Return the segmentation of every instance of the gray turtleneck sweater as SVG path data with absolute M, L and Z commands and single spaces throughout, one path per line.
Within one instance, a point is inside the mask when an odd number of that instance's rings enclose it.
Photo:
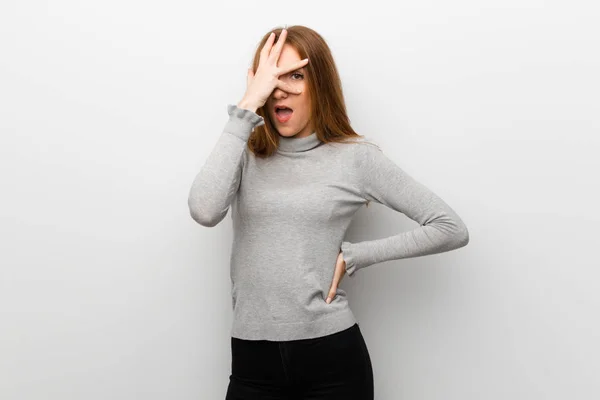
M 314 133 L 304 138 L 281 137 L 277 153 L 266 159 L 255 157 L 247 148 L 247 141 L 254 127 L 265 124 L 263 118 L 254 112 L 228 104 L 229 118 L 213 149 L 194 180 L 189 193 L 188 205 L 192 218 L 201 225 L 211 228 L 223 220 L 230 207 L 234 233 L 230 261 L 233 315 L 231 336 L 241 339 L 283 341 L 319 337 L 349 328 L 357 321 L 349 306 L 346 292 L 339 288 L 330 305 L 325 301 L 332 282 L 337 256 L 342 249 L 348 276 L 353 278 L 357 271 L 380 262 L 444 252 L 465 246 L 469 240 L 467 228 L 457 214 L 440 198 L 406 173 L 381 151 L 374 142 L 363 138 L 353 139 L 351 143 L 322 143 Z M 353 243 L 343 240 L 353 214 L 368 201 L 377 202 L 404 214 L 418 223 L 419 227 L 384 238 Z

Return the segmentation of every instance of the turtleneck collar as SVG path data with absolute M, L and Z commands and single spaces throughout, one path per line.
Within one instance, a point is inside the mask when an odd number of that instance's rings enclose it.
M 291 152 L 299 152 L 306 151 L 312 149 L 316 147 L 323 142 L 317 137 L 316 132 L 312 132 L 311 134 L 305 137 L 299 138 L 291 137 L 279 136 L 279 144 L 278 151 Z

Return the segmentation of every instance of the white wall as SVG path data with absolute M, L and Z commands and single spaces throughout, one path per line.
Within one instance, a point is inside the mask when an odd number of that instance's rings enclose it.
M 151 2 L 128 0 L 95 2 L 11 0 L 0 5 L 0 176 L 2 187 L 0 214 L 0 396 L 1 400 L 224 399 L 230 368 L 229 328 L 231 323 L 229 264 L 231 217 L 212 229 L 199 226 L 188 216 L 187 199 L 189 187 L 227 120 L 226 105 L 237 102 L 244 93 L 247 66 L 261 35 L 276 26 L 302 24 L 319 31 L 330 44 L 342 76 L 350 117 L 356 130 L 377 139 L 385 152 L 457 210 L 469 228 L 470 244 L 454 252 L 377 264 L 359 272 L 360 278 L 342 281 L 370 350 L 375 370 L 376 398 L 423 400 L 588 399 L 600 397 L 599 248 L 599 122 L 600 12 L 595 2 L 524 0 L 383 2 L 350 3 L 314 1 Z M 347 236 L 350 241 L 381 237 L 414 227 L 414 222 L 378 204 L 358 212 Z

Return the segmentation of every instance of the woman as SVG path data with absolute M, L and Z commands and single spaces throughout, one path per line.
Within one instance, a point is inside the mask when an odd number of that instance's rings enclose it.
M 248 72 L 246 93 L 237 105 L 228 105 L 229 118 L 214 148 L 192 184 L 188 203 L 192 218 L 203 226 L 211 227 L 223 220 L 230 206 L 234 232 L 231 259 L 233 322 L 231 332 L 232 368 L 226 400 L 268 399 L 365 400 L 374 399 L 372 366 L 368 350 L 344 290 L 337 288 L 345 273 L 352 278 L 358 270 L 383 261 L 440 253 L 465 246 L 469 239 L 467 228 L 456 213 L 440 198 L 412 178 L 382 153 L 377 145 L 354 132 L 347 116 L 339 76 L 329 47 L 319 34 L 304 26 L 294 26 L 287 29 L 278 29 L 263 38 Z M 352 243 L 342 240 L 355 212 L 370 201 L 376 201 L 404 214 L 420 224 L 418 228 L 381 239 Z

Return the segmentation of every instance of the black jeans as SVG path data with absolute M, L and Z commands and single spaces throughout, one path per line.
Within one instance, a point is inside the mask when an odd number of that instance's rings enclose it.
M 316 338 L 287 341 L 247 340 L 231 337 L 232 358 L 230 379 L 225 400 L 374 400 L 373 370 L 368 350 L 357 322 L 352 327 L 336 333 Z

